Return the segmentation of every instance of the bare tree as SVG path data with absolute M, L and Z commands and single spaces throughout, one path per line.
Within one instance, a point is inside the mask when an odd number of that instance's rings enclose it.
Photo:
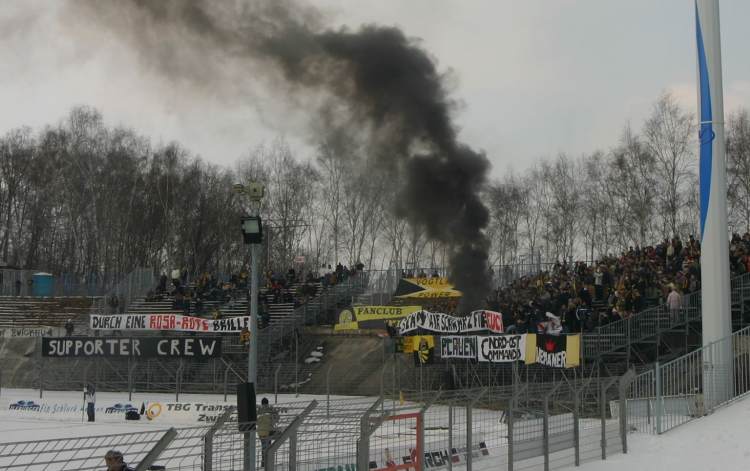
M 727 153 L 728 197 L 730 224 L 737 230 L 750 231 L 750 118 L 746 109 L 742 109 L 729 116 L 727 131 Z
M 611 214 L 610 207 L 610 202 L 607 196 L 608 188 L 606 177 L 607 168 L 604 153 L 596 152 L 583 158 L 581 162 L 582 167 L 580 189 L 582 194 L 581 209 L 581 233 L 584 239 L 584 252 L 590 260 L 596 260 L 599 255 L 606 254 L 612 249 L 609 232 Z
M 692 151 L 693 137 L 696 130 L 693 116 L 682 109 L 670 93 L 664 93 L 657 100 L 653 107 L 652 113 L 645 123 L 643 130 L 643 142 L 645 149 L 655 158 L 654 174 L 659 191 L 656 192 L 660 210 L 659 216 L 662 220 L 662 237 L 668 237 L 678 234 L 686 214 L 687 185 L 694 171 L 694 156 Z
M 523 206 L 526 209 L 521 213 L 523 231 L 526 241 L 526 248 L 530 254 L 534 255 L 540 252 L 539 241 L 540 234 L 543 232 L 543 210 L 544 202 L 543 197 L 544 191 L 544 184 L 541 167 L 537 166 L 533 166 L 528 172 L 522 181 L 525 191 L 526 200 Z
M 486 193 L 486 197 L 491 214 L 491 220 L 488 230 L 488 235 L 491 241 L 494 258 L 490 261 L 490 265 L 513 263 L 518 255 L 519 247 L 519 234 L 522 217 L 527 211 L 526 205 L 528 201 L 527 189 L 513 174 L 509 174 L 500 182 L 495 182 L 489 185 Z
M 624 129 L 619 146 L 613 150 L 607 177 L 609 203 L 614 217 L 612 235 L 619 239 L 620 247 L 624 248 L 633 243 L 643 245 L 647 244 L 652 236 L 652 230 L 657 189 L 654 173 L 656 165 L 655 158 L 646 150 L 644 146 L 628 125 Z

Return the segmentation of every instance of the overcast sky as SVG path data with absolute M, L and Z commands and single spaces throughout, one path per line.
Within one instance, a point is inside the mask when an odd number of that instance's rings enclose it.
M 411 37 L 420 39 L 424 47 L 436 58 L 442 71 L 451 70 L 453 94 L 463 103 L 456 116 L 463 141 L 488 153 L 496 177 L 510 168 L 520 171 L 537 161 L 564 152 L 574 156 L 615 145 L 624 125 L 629 122 L 638 130 L 660 92 L 670 90 L 688 110 L 696 109 L 694 6 L 690 0 L 317 0 L 313 2 L 328 14 L 332 26 L 374 23 L 399 26 Z M 0 133 L 22 125 L 37 127 L 58 121 L 75 105 L 92 105 L 101 111 L 108 125 L 126 125 L 158 142 L 177 141 L 208 161 L 229 166 L 250 148 L 281 133 L 287 136 L 303 158 L 314 155 L 305 125 L 289 117 L 283 107 L 276 107 L 272 89 L 265 96 L 241 97 L 229 103 L 207 96 L 194 96 L 177 87 L 166 87 L 140 66 L 137 56 L 116 41 L 88 44 L 72 37 L 59 20 L 62 0 L 3 0 L 0 6 Z M 725 107 L 728 112 L 740 106 L 750 106 L 750 0 L 721 0 L 721 11 Z

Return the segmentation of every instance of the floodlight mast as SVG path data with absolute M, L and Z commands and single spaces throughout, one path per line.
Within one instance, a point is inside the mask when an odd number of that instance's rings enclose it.
M 262 222 L 259 214 L 261 201 L 265 192 L 264 184 L 257 182 L 251 182 L 247 185 L 235 184 L 233 188 L 236 193 L 246 196 L 250 203 L 250 216 L 242 219 L 241 225 L 245 242 L 250 245 L 251 264 L 250 295 L 249 303 L 250 313 L 250 336 L 248 356 L 248 381 L 254 389 L 257 385 L 257 381 L 258 313 L 258 261 L 260 257 L 260 246 L 262 242 Z M 256 471 L 256 427 L 252 427 L 249 433 L 245 433 L 245 450 L 243 462 L 243 471 Z M 248 220 L 254 221 L 258 224 L 246 224 Z
M 698 94 L 700 157 L 700 207 L 702 314 L 702 344 L 708 349 L 703 355 L 703 393 L 706 406 L 712 408 L 729 399 L 733 388 L 733 359 L 732 344 L 730 340 L 732 325 L 731 316 L 726 187 L 725 143 L 719 12 L 719 0 L 695 0 L 698 83 Z

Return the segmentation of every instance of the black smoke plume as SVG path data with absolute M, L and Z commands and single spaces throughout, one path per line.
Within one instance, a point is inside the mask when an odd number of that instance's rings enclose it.
M 346 116 L 345 122 L 356 123 L 365 131 L 367 149 L 380 164 L 401 176 L 403 187 L 398 190 L 397 214 L 425 230 L 430 238 L 446 244 L 451 250 L 451 279 L 464 294 L 461 310 L 480 308 L 490 287 L 487 271 L 489 242 L 483 231 L 490 215 L 479 196 L 490 166 L 485 156 L 458 142 L 451 114 L 453 103 L 430 55 L 396 28 L 367 25 L 357 31 L 326 29 L 322 16 L 311 7 L 287 0 L 224 1 L 202 0 L 120 0 L 111 2 L 80 0 L 72 2 L 70 19 L 131 42 L 148 68 L 176 82 L 185 83 L 239 100 L 244 81 L 263 81 L 277 93 L 294 99 L 298 105 L 311 107 L 310 114 L 317 114 L 321 96 L 334 101 Z

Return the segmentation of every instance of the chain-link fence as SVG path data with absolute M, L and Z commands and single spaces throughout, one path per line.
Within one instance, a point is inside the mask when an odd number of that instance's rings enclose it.
M 445 469 L 488 470 L 555 469 L 596 459 L 627 450 L 627 413 L 625 396 L 634 372 L 618 378 L 599 378 L 594 367 L 587 376 L 577 370 L 557 372 L 551 382 L 525 382 L 518 368 L 513 368 L 513 383 L 502 387 L 386 393 L 376 398 L 323 399 L 274 405 L 271 413 L 275 424 L 270 435 L 256 438 L 256 469 L 272 470 L 293 469 L 306 471 L 336 469 Z M 107 449 L 118 449 L 141 470 L 156 465 L 164 467 L 151 469 L 219 471 L 249 469 L 248 436 L 239 431 L 235 410 L 229 409 L 210 426 L 88 437 L 0 444 L 0 469 L 33 471 L 46 469 L 87 470 L 100 469 Z

